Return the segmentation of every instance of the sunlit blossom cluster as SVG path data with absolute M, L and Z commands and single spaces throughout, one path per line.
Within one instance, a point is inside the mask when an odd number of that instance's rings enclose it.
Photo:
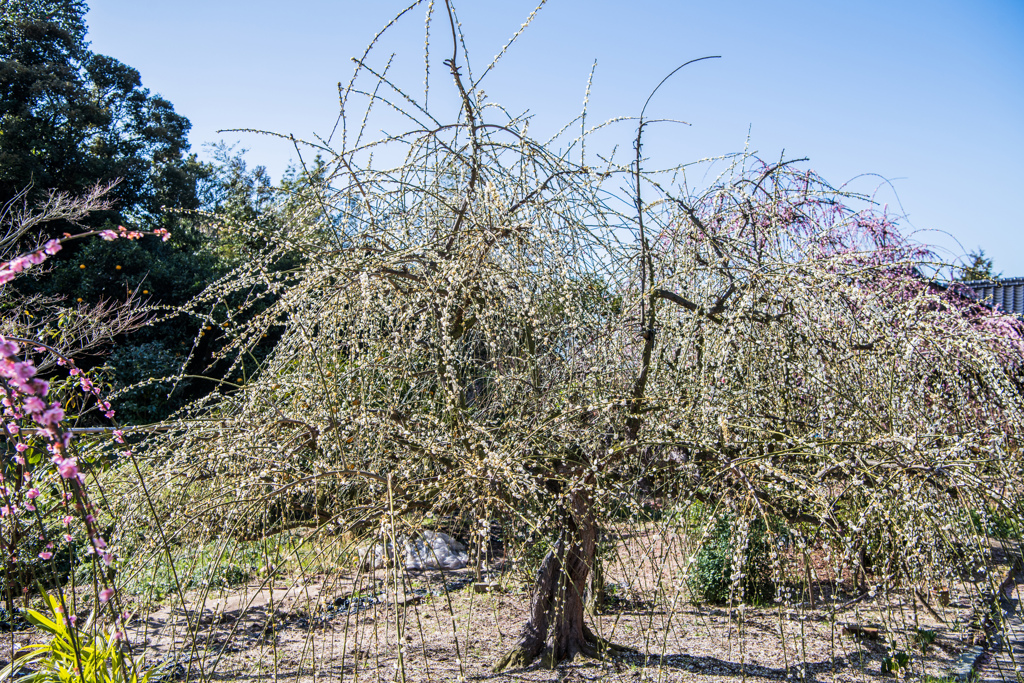
M 0 265 L 0 286 L 11 281 L 19 273 L 43 262 L 50 256 L 57 253 L 61 248 L 61 243 L 57 240 L 49 240 L 42 248 L 18 257 Z

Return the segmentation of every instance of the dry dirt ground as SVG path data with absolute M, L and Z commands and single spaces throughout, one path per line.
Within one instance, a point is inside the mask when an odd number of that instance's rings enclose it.
M 524 587 L 499 586 L 484 594 L 473 589 L 470 572 L 404 572 L 393 569 L 292 581 L 281 579 L 208 594 L 186 596 L 187 609 L 159 605 L 133 619 L 128 635 L 136 653 L 145 653 L 148 662 L 176 660 L 180 666 L 165 669 L 181 680 L 250 681 L 263 680 L 312 681 L 698 681 L 779 680 L 838 681 L 893 680 L 881 673 L 882 660 L 890 652 L 886 640 L 915 656 L 915 674 L 945 675 L 973 636 L 965 627 L 978 588 L 967 583 L 954 584 L 946 606 L 939 606 L 939 595 L 860 595 L 849 581 L 845 595 L 834 582 L 822 581 L 812 607 L 805 594 L 768 608 L 719 608 L 692 604 L 680 578 L 686 548 L 651 530 L 622 540 L 617 559 L 606 564 L 610 598 L 604 612 L 591 618 L 592 630 L 616 644 L 632 647 L 636 653 L 610 661 L 579 660 L 552 670 L 535 665 L 494 675 L 489 668 L 511 647 L 524 621 L 529 597 Z M 844 635 L 842 623 L 879 626 L 876 638 Z M 925 655 L 912 640 L 916 627 L 936 632 L 937 636 Z M 27 642 L 32 632 L 17 634 Z
M 450 681 L 461 680 L 528 681 L 593 680 L 620 681 L 655 680 L 782 680 L 807 676 L 807 680 L 837 681 L 878 679 L 887 647 L 883 640 L 859 639 L 841 633 L 827 609 L 712 609 L 683 604 L 670 608 L 627 599 L 593 621 L 595 630 L 614 642 L 634 648 L 638 653 L 609 662 L 578 661 L 554 671 L 535 667 L 496 675 L 488 669 L 511 645 L 525 617 L 527 595 L 496 593 L 481 595 L 466 589 L 439 596 L 384 596 L 384 602 L 356 614 L 335 613 L 320 623 L 310 622 L 295 591 L 275 589 L 271 608 L 271 590 L 253 591 L 210 601 L 212 609 L 198 620 L 200 648 L 191 653 L 189 630 L 181 616 L 158 611 L 137 623 L 133 641 L 147 644 L 151 655 L 166 656 L 173 652 L 190 655 L 195 668 L 216 680 L 253 680 Z M 938 631 L 938 638 L 922 661 L 926 672 L 940 676 L 966 644 L 960 635 L 924 617 L 920 626 Z M 885 615 L 871 603 L 861 603 L 837 617 L 860 623 L 881 623 Z M 967 605 L 954 603 L 945 615 L 955 618 Z M 911 609 L 910 605 L 899 602 L 889 607 Z M 905 641 L 905 633 L 896 633 L 897 640 Z M 250 602 L 243 612 L 242 601 Z

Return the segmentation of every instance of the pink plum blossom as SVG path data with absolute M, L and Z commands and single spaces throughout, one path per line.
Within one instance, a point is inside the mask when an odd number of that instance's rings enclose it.
M 40 425 L 54 425 L 60 422 L 66 416 L 60 405 L 55 403 L 51 405 L 51 407 L 35 419 Z
M 31 388 L 31 392 L 39 396 L 44 397 L 48 394 L 49 388 L 49 384 L 47 381 L 38 379 L 33 379 L 30 386 Z
M 23 407 L 27 414 L 31 414 L 44 412 L 47 406 L 41 399 L 35 396 L 30 396 L 24 400 Z
M 63 478 L 70 479 L 78 477 L 79 471 L 77 467 L 77 463 L 75 458 L 68 458 L 61 461 L 58 465 L 58 471 Z

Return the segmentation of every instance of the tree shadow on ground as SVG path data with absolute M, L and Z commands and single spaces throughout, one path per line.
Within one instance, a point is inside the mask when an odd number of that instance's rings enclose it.
M 854 656 L 840 656 L 824 661 L 800 663 L 785 667 L 771 667 L 748 663 L 730 661 L 708 656 L 697 656 L 685 654 L 650 655 L 635 654 L 622 656 L 610 661 L 611 666 L 620 672 L 629 668 L 646 669 L 668 669 L 691 672 L 696 675 L 750 677 L 772 680 L 799 680 L 805 683 L 816 683 L 818 674 L 827 674 L 859 667 Z M 536 671 L 544 667 L 540 663 L 525 668 L 481 677 L 477 680 L 487 680 L 501 678 L 508 673 L 522 673 Z M 560 669 L 582 669 L 603 664 L 592 660 L 578 660 L 561 665 Z
M 627 660 L 629 664 L 642 667 L 659 667 L 689 671 L 693 673 L 720 676 L 755 677 L 776 680 L 800 680 L 810 683 L 816 680 L 818 674 L 831 673 L 849 668 L 857 665 L 844 656 L 834 657 L 826 661 L 797 663 L 786 667 L 771 667 L 748 663 L 730 661 L 708 656 L 696 656 L 684 654 L 671 654 L 662 656 L 651 655 L 646 657 L 637 657 L 636 661 Z

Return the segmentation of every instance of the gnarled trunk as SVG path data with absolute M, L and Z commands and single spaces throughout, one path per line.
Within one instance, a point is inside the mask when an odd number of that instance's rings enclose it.
M 587 581 L 595 560 L 597 530 L 588 494 L 575 491 L 570 497 L 571 513 L 565 516 L 565 527 L 554 547 L 545 557 L 540 566 L 531 598 L 529 618 L 523 627 L 516 645 L 494 667 L 495 671 L 527 666 L 542 654 L 544 663 L 551 666 L 579 655 L 597 658 L 618 649 L 596 637 L 584 623 Z

